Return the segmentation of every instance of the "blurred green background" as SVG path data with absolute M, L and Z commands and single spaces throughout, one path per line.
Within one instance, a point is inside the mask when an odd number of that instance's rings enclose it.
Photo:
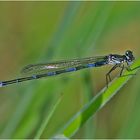
M 123 54 L 128 49 L 132 50 L 137 59 L 140 55 L 140 2 L 0 2 L 0 81 L 16 78 L 21 76 L 20 71 L 25 65 L 45 62 L 49 62 L 55 60 L 59 60 L 75 58 L 81 58 L 89 56 L 95 56 L 113 53 Z M 41 136 L 41 138 L 49 138 L 55 136 L 73 115 L 92 98 L 104 87 L 106 86 L 105 75 L 110 68 L 109 66 L 93 69 L 82 70 L 77 72 L 64 74 L 54 77 L 26 82 L 5 87 L 0 89 L 0 138 L 34 138 L 39 129 L 40 125 L 47 116 L 52 105 L 53 106 L 60 96 L 62 95 L 62 99 Z M 97 112 L 95 116 L 90 118 L 78 131 L 72 138 L 140 138 L 139 129 L 140 131 L 140 87 L 139 85 L 140 75 L 137 74 L 118 92 L 104 108 Z M 115 71 L 112 75 L 113 79 L 117 75 L 119 71 Z

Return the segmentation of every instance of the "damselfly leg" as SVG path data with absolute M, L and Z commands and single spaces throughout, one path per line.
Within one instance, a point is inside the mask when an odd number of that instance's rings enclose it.
M 121 70 L 120 73 L 120 77 L 121 77 L 124 69 L 124 65 L 120 66 Z
M 118 67 L 119 67 L 118 64 L 114 65 L 106 75 L 106 84 L 108 89 L 108 85 L 110 81 L 111 83 L 111 76 L 110 75 L 112 72 L 113 71 Z
M 108 85 L 110 81 L 111 83 L 111 76 L 110 76 L 113 71 L 117 68 L 119 68 L 117 67 L 121 68 L 120 75 L 119 73 L 119 77 L 130 76 L 135 75 L 137 74 L 133 74 L 123 75 L 124 68 L 125 69 L 130 72 L 130 71 L 134 71 L 133 70 L 138 68 L 131 69 L 129 64 L 127 62 L 126 64 L 128 65 L 126 66 L 123 64 L 118 64 L 114 65 L 106 75 L 106 84 L 108 89 Z M 140 67 L 139 66 L 139 68 L 140 68 Z
M 122 66 L 119 67 L 121 68 L 120 77 L 125 77 L 125 76 L 132 76 L 132 75 L 137 75 L 132 73 L 132 74 L 127 74 L 127 75 L 124 75 L 122 74 L 124 69 L 126 69 L 128 72 L 130 72 L 134 70 L 137 69 L 137 68 L 131 69 L 127 62 L 127 66 L 124 66 L 124 64 Z M 138 67 L 138 68 L 140 68 Z

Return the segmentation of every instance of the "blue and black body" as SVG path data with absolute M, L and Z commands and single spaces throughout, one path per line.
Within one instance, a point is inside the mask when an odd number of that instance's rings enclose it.
M 60 61 L 50 63 L 40 64 L 27 65 L 27 66 L 23 68 L 22 73 L 23 73 L 30 76 L 26 76 L 19 78 L 7 81 L 0 82 L 0 87 L 3 87 L 12 84 L 30 80 L 39 79 L 45 77 L 53 76 L 58 75 L 64 73 L 76 71 L 87 68 L 98 67 L 103 66 L 108 64 L 110 65 L 114 65 L 111 69 L 106 75 L 106 79 L 107 85 L 108 86 L 109 81 L 111 81 L 110 73 L 118 67 L 120 67 L 121 68 L 120 77 L 125 67 L 127 70 L 131 70 L 130 67 L 129 67 L 135 58 L 134 57 L 132 51 L 128 50 L 129 51 L 126 51 L 124 55 L 112 54 L 111 54 L 104 56 L 91 57 L 79 59 L 76 59 Z M 125 65 L 126 63 L 126 67 Z

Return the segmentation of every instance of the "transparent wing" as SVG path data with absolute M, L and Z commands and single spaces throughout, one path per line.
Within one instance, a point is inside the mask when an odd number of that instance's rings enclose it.
M 72 67 L 76 67 L 86 64 L 91 64 L 97 62 L 104 61 L 106 60 L 106 56 L 98 56 L 96 57 L 91 57 L 78 59 L 66 60 L 62 61 L 58 61 L 50 63 L 38 64 L 31 64 L 24 67 L 21 72 L 24 74 L 30 74 L 41 73 L 45 73 L 51 71 L 56 71 Z

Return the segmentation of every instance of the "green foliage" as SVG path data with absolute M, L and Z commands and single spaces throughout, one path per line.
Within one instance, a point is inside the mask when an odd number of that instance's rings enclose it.
M 13 85 L 4 88 L 0 88 L 0 138 L 68 138 L 111 138 L 140 138 L 139 129 L 140 125 L 139 120 L 140 110 L 139 112 L 140 100 L 139 74 L 117 78 L 119 71 L 114 72 L 112 75 L 113 80 L 106 91 L 105 75 L 110 68 L 108 66 L 98 68 L 88 69 L 49 78 L 31 81 Z M 140 53 L 139 45 L 140 27 L 139 2 L 63 2 L 49 2 L 0 2 L 0 11 L 1 19 L 0 26 L 1 30 L 0 35 L 0 81 L 19 77 L 18 72 L 24 65 L 54 61 L 63 59 L 80 58 L 90 56 L 103 55 L 113 53 L 123 54 L 128 49 L 133 50 L 136 60 L 132 67 L 140 65 L 139 59 Z M 127 71 L 123 74 L 129 74 Z M 60 97 L 61 93 L 64 96 Z

